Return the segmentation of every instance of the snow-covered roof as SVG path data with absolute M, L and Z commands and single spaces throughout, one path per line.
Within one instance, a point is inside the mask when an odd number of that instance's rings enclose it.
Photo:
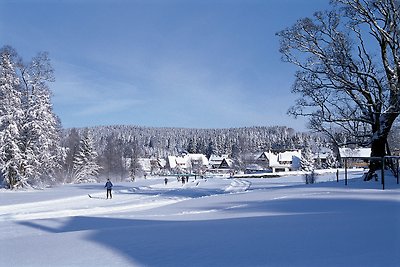
M 232 159 L 226 158 L 224 159 L 228 166 L 231 167 L 232 167 L 232 166 L 234 162 Z M 221 163 L 222 165 L 222 162 Z
M 160 165 L 160 166 L 164 168 L 166 165 L 166 160 L 164 159 L 158 159 L 158 161 Z
M 213 166 L 215 168 L 219 168 L 224 161 L 226 162 L 229 167 L 231 167 L 233 163 L 233 160 L 231 159 L 229 159 L 228 155 L 220 155 L 222 156 L 215 155 L 211 155 L 208 161 L 209 163 L 209 165 Z
M 190 160 L 191 161 L 197 161 L 202 163 L 200 164 L 207 165 L 208 165 L 208 161 L 207 157 L 203 154 L 188 154 L 186 155 Z
M 168 164 L 171 169 L 175 168 L 177 164 L 176 163 L 176 156 L 168 156 L 167 158 Z
M 270 166 L 277 165 L 278 165 L 278 155 L 273 153 L 270 151 L 266 152 L 264 152 L 265 157 L 268 159 L 269 163 Z
M 224 159 L 229 157 L 226 155 L 214 155 L 214 154 L 210 156 L 209 160 L 210 162 L 213 161 L 217 162 L 218 161 L 220 162 Z
M 211 155 L 209 159 L 209 164 L 214 165 L 216 164 L 220 164 L 225 158 L 225 156 Z
M 168 161 L 169 167 L 172 169 L 176 168 L 179 164 L 180 167 L 186 167 L 187 163 L 187 159 L 184 157 L 170 156 L 169 155 L 167 159 Z
M 205 155 L 201 154 L 187 154 L 187 155 L 176 157 L 178 156 L 169 156 L 167 157 L 168 163 L 171 169 L 176 168 L 177 166 L 185 168 L 189 167 L 191 162 L 194 161 L 198 161 L 202 163 L 200 164 L 207 165 L 208 165 L 208 161 Z
M 295 150 L 297 151 L 286 151 L 278 154 L 278 161 L 281 162 L 289 162 L 293 161 L 294 156 L 295 157 L 300 159 L 301 157 L 301 151 L 299 150 Z
M 369 148 L 358 148 L 354 149 L 350 148 L 339 148 L 340 157 L 342 158 L 351 157 L 370 157 L 371 153 L 371 149 Z
M 265 156 L 268 159 L 270 168 L 271 167 L 284 166 L 287 166 L 287 162 L 291 162 L 289 163 L 294 167 L 295 167 L 299 166 L 301 157 L 301 150 L 296 150 L 294 151 L 287 151 L 281 152 L 276 154 L 270 151 L 264 152 L 263 152 L 261 156 Z

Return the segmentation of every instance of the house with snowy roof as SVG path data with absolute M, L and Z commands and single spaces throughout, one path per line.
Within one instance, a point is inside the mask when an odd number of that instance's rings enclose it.
M 166 168 L 167 168 L 172 171 L 185 172 L 200 172 L 208 166 L 208 161 L 205 155 L 201 154 L 186 154 L 182 156 L 169 156 L 167 157 L 167 161 Z
M 211 155 L 209 159 L 209 169 L 231 169 L 233 164 L 233 160 L 228 157 L 228 155 Z
M 339 148 L 339 153 L 341 158 L 347 158 L 356 157 L 365 158 L 370 157 L 371 153 L 371 148 L 355 148 L 341 147 L 343 148 Z
M 167 163 L 166 168 L 167 168 L 172 171 L 176 171 L 180 172 L 187 169 L 188 165 L 188 164 L 187 160 L 183 157 L 179 156 L 168 156 L 167 159 Z
M 199 173 L 197 174 L 204 172 L 207 167 L 209 163 L 208 159 L 207 158 L 204 154 L 187 154 L 186 156 L 189 162 L 189 167 L 191 171 L 191 172 L 195 173 Z
M 271 166 L 278 165 L 278 154 L 276 153 L 274 153 L 269 150 L 270 151 L 264 152 L 263 151 L 259 157 L 258 155 L 257 161 L 263 162 L 269 169 Z
M 194 166 L 198 165 L 201 166 L 206 166 L 208 165 L 208 161 L 207 157 L 203 154 L 187 154 L 186 156 L 188 157 L 193 167 Z
M 160 172 L 165 167 L 166 163 L 167 162 L 163 159 L 155 158 L 139 158 L 138 161 L 139 165 L 140 164 L 142 171 L 144 171 L 146 173 L 155 174 Z
M 368 166 L 368 159 L 371 155 L 371 148 L 355 148 L 341 147 L 343 148 L 339 148 L 339 153 L 340 157 L 342 160 L 346 159 L 349 168 L 350 167 L 363 167 L 363 168 Z
M 258 158 L 259 161 L 263 161 L 268 167 L 272 172 L 289 171 L 299 170 L 301 166 L 300 162 L 301 160 L 301 150 L 294 150 L 292 151 L 287 151 L 275 153 L 271 151 L 263 152 L 262 153 Z

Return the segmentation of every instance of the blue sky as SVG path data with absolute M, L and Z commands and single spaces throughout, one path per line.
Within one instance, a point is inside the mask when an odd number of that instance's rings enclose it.
M 314 11 L 328 8 L 328 0 L 215 0 L 126 1 L 120 0 L 22 0 L 18 1 L 2 0 L 0 4 L 0 45 L 12 45 L 24 59 L 28 60 L 42 50 L 49 52 L 55 72 L 56 81 L 52 85 L 54 110 L 61 120 L 64 127 L 76 127 L 123 124 L 162 127 L 217 128 L 284 125 L 305 131 L 305 120 L 291 118 L 286 113 L 297 97 L 290 93 L 294 77 L 294 67 L 281 61 L 276 32 L 292 25 L 297 19 L 312 15 Z

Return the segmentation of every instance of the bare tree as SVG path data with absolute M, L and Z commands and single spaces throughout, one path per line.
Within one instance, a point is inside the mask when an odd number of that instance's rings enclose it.
M 331 0 L 331 10 L 323 12 L 316 12 L 312 18 L 301 19 L 293 26 L 277 33 L 280 38 L 280 51 L 282 55 L 283 61 L 295 64 L 299 69 L 296 74 L 296 78 L 292 91 L 301 95 L 294 106 L 289 110 L 289 114 L 296 116 L 305 116 L 310 118 L 310 128 L 328 135 L 336 142 L 337 132 L 345 133 L 347 137 L 341 140 L 340 144 L 352 144 L 371 145 L 371 156 L 384 156 L 386 152 L 387 139 L 393 123 L 400 113 L 400 9 L 398 0 Z M 378 167 L 370 166 L 374 169 Z

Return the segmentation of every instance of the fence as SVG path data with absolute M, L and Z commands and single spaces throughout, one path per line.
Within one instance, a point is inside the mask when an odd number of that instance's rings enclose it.
M 399 166 L 400 156 L 386 156 L 384 157 L 344 157 L 345 177 L 345 185 L 349 184 L 348 183 L 348 160 L 357 160 L 372 161 L 379 162 L 381 166 L 381 180 L 382 188 L 384 191 L 385 187 L 385 172 L 386 166 L 389 166 L 393 172 L 396 178 L 397 182 L 398 185 L 399 183 Z M 338 172 L 337 174 L 337 182 L 338 180 Z

